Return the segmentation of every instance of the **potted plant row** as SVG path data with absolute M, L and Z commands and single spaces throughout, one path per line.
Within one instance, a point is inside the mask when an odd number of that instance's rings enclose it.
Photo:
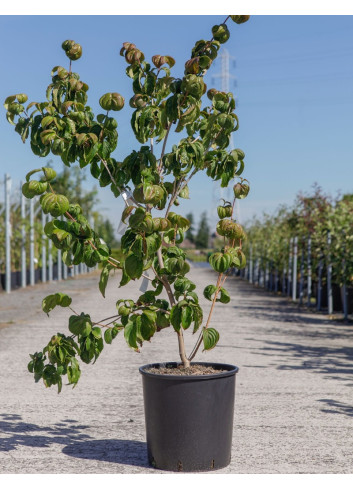
M 73 313 L 68 320 L 68 332 L 54 334 L 42 351 L 32 354 L 28 367 L 36 382 L 42 380 L 47 388 L 56 385 L 60 393 L 64 378 L 69 385 L 76 386 L 81 375 L 80 362 L 88 363 L 96 361 L 106 344 L 110 345 L 116 337 L 124 336 L 129 347 L 137 351 L 163 329 L 170 327 L 178 347 L 179 361 L 142 366 L 148 457 L 150 464 L 156 468 L 174 471 L 202 471 L 218 469 L 230 464 L 236 366 L 219 363 L 192 362 L 202 346 L 205 352 L 215 347 L 221 335 L 210 323 L 216 302 L 229 303 L 230 297 L 224 286 L 229 270 L 234 267 L 244 268 L 246 261 L 242 248 L 245 232 L 233 215 L 235 200 L 248 196 L 249 184 L 242 176 L 244 168 L 244 152 L 240 149 L 228 149 L 232 133 L 239 127 L 233 94 L 206 87 L 204 76 L 230 35 L 227 22 L 244 23 L 250 18 L 244 15 L 229 15 L 222 24 L 213 26 L 211 39 L 196 41 L 181 79 L 171 75 L 175 61 L 170 55 L 155 55 L 149 63 L 140 49 L 130 42 L 124 42 L 120 52 L 127 62 L 126 75 L 131 78 L 133 94 L 128 103 L 133 108 L 131 127 L 138 145 L 122 162 L 113 157 L 118 142 L 117 121 L 112 114 L 124 108 L 125 99 L 120 93 L 106 93 L 98 100 L 103 112 L 95 116 L 87 102 L 88 86 L 72 68 L 72 62 L 82 56 L 82 46 L 71 39 L 63 42 L 62 47 L 69 60 L 68 68 L 57 65 L 52 70 L 45 101 L 27 103 L 27 94 L 8 96 L 5 102 L 6 116 L 24 142 L 29 139 L 32 152 L 43 159 L 52 152 L 69 168 L 76 163 L 82 168 L 89 166 L 92 176 L 117 197 L 122 197 L 126 204 L 120 220 L 127 225 L 121 240 L 122 260 L 113 259 L 108 246 L 90 225 L 80 206 L 54 191 L 51 182 L 56 176 L 54 169 L 45 166 L 28 172 L 22 191 L 27 199 L 38 198 L 43 212 L 52 216 L 43 231 L 62 252 L 62 260 L 69 266 L 85 263 L 89 267 L 101 266 L 99 289 L 103 297 L 110 276 L 115 269 L 121 272 L 120 287 L 144 277 L 149 281 L 149 288 L 135 300 L 119 297 L 113 317 L 94 319 L 86 312 L 76 313 L 71 308 L 72 298 L 63 293 L 51 294 L 43 299 L 42 308 L 48 315 L 57 306 L 70 308 Z M 217 233 L 224 238 L 224 247 L 210 256 L 209 261 L 215 272 L 215 283 L 203 289 L 203 296 L 212 303 L 208 317 L 204 317 L 195 285 L 188 277 L 190 267 L 180 245 L 191 223 L 176 211 L 180 199 L 190 198 L 188 184 L 193 177 L 202 172 L 225 187 L 233 184 L 234 200 L 218 207 Z M 187 329 L 196 337 L 194 349 L 187 354 L 183 337 Z M 180 141 L 167 151 L 168 137 L 172 131 L 180 134 Z

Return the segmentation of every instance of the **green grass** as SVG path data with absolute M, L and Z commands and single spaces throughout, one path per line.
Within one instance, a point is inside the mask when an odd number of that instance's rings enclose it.
M 207 262 L 208 254 L 208 253 L 212 251 L 212 250 L 207 249 L 199 250 L 191 249 L 187 249 L 189 250 L 185 250 L 186 254 L 186 258 L 190 260 L 190 261 L 199 262 Z
M 119 261 L 123 258 L 123 256 L 122 252 L 120 248 L 114 248 L 111 250 L 111 254 L 112 258 L 113 258 Z

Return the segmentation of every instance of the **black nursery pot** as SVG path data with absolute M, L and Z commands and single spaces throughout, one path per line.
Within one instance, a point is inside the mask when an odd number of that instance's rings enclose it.
M 163 470 L 182 472 L 210 471 L 225 467 L 230 463 L 233 425 L 235 386 L 235 378 L 238 368 L 228 364 L 218 364 L 196 362 L 200 365 L 206 365 L 218 370 L 227 370 L 216 374 L 199 376 L 195 375 L 187 376 L 158 374 L 145 372 L 150 368 L 177 367 L 177 363 L 172 362 L 146 365 L 139 368 L 143 381 L 143 385 L 147 446 L 149 463 L 154 467 Z

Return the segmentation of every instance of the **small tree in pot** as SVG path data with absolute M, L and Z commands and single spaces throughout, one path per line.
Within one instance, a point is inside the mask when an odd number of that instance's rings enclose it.
M 122 220 L 127 226 L 120 242 L 124 260 L 118 261 L 110 256 L 110 248 L 91 227 L 80 206 L 54 191 L 50 183 L 55 177 L 55 170 L 45 167 L 28 172 L 22 192 L 29 199 L 39 196 L 42 210 L 54 218 L 45 225 L 45 233 L 62 252 L 63 260 L 69 266 L 83 262 L 89 267 L 102 266 L 99 288 L 104 297 L 111 270 L 122 270 L 121 286 L 146 276 L 145 272 L 151 269 L 150 288 L 136 300 L 118 299 L 116 315 L 95 322 L 89 314 L 73 312 L 69 319 L 69 334 L 57 333 L 42 350 L 32 355 L 28 368 L 37 382 L 42 379 L 46 387 L 56 385 L 60 393 L 64 375 L 74 387 L 81 375 L 79 359 L 86 363 L 97 360 L 105 344 L 110 344 L 121 330 L 130 348 L 137 350 L 158 331 L 171 326 L 176 334 L 182 368 L 190 374 L 191 362 L 202 344 L 205 351 L 212 349 L 219 340 L 219 332 L 209 324 L 216 302 L 229 303 L 230 297 L 224 286 L 228 270 L 233 267 L 241 268 L 246 265 L 241 243 L 245 238 L 244 230 L 233 218 L 235 198 L 245 198 L 249 191 L 247 181 L 241 177 L 244 167 L 244 152 L 239 149 L 227 151 L 231 134 L 238 126 L 233 95 L 213 89 L 207 90 L 203 77 L 217 56 L 220 46 L 227 41 L 230 35 L 226 22 L 231 18 L 237 25 L 247 21 L 249 16 L 234 15 L 212 28 L 212 40 L 199 40 L 192 49 L 191 58 L 185 64 L 185 73 L 182 79 L 171 77 L 171 69 L 176 61 L 170 56 L 157 55 L 152 57 L 152 65 L 146 61 L 143 52 L 131 43 L 125 42 L 120 52 L 127 62 L 126 74 L 132 79 L 133 94 L 129 105 L 135 109 L 131 119 L 132 130 L 141 146 L 120 162 L 112 157 L 118 141 L 117 123 L 111 112 L 123 110 L 125 100 L 119 93 L 106 93 L 98 100 L 104 112 L 95 117 L 87 102 L 88 87 L 72 69 L 72 61 L 80 59 L 82 47 L 70 39 L 61 45 L 70 61 L 69 69 L 56 65 L 52 71 L 52 81 L 47 90 L 47 102 L 31 102 L 25 110 L 26 94 L 19 94 L 8 97 L 5 102 L 7 118 L 24 141 L 29 138 L 33 154 L 44 157 L 51 153 L 58 155 L 67 167 L 78 161 L 80 168 L 90 166 L 91 173 L 103 187 L 108 186 L 116 197 L 122 196 L 125 202 Z M 186 375 L 187 392 L 181 391 L 171 401 L 174 411 L 172 424 L 179 426 L 175 416 L 187 417 L 177 405 L 198 389 L 195 379 L 221 380 L 223 392 L 215 392 L 211 397 L 231 397 L 227 425 L 222 429 L 216 426 L 204 441 L 196 441 L 198 447 L 213 441 L 226 447 L 218 458 L 207 453 L 193 460 L 193 442 L 186 440 L 191 452 L 187 454 L 177 434 L 168 433 L 165 423 L 156 428 L 151 412 L 161 421 L 160 405 L 165 412 L 167 401 L 163 401 L 164 383 L 176 379 L 177 364 L 165 365 L 167 375 L 161 375 L 161 364 L 140 368 L 144 381 L 149 460 L 154 466 L 175 470 L 208 470 L 229 464 L 235 376 L 237 368 L 233 366 L 216 364 L 210 375 Z M 190 268 L 180 245 L 190 224 L 188 220 L 172 210 L 180 198 L 189 198 L 188 184 L 192 177 L 203 170 L 212 180 L 221 180 L 221 187 L 227 187 L 234 178 L 238 179 L 234 186 L 234 201 L 218 207 L 219 221 L 216 232 L 224 238 L 224 248 L 210 257 L 210 264 L 218 274 L 216 284 L 207 286 L 203 293 L 211 303 L 210 315 L 204 320 L 195 285 L 187 276 Z M 56 306 L 71 307 L 71 299 L 67 294 L 57 293 L 43 298 L 42 310 L 49 314 Z M 199 336 L 189 356 L 185 350 L 184 331 L 190 328 Z M 166 148 L 168 136 L 173 129 L 178 133 L 186 129 L 186 135 L 167 153 Z M 196 415 L 203 424 L 212 424 L 202 417 L 194 399 L 190 398 L 188 406 L 195 406 Z M 202 96 L 207 93 L 209 105 L 202 108 Z M 217 416 L 222 418 L 226 414 L 216 405 Z M 165 460 L 168 445 L 176 448 Z M 151 381 L 154 401 L 146 390 Z M 212 409 L 206 404 L 204 410 L 214 417 Z M 161 152 L 156 156 L 156 144 L 161 144 Z M 159 297 L 164 288 L 168 300 Z M 154 382 L 163 377 L 161 387 Z M 147 367 L 158 367 L 157 374 Z M 157 431 L 158 442 L 151 439 Z M 155 210 L 164 212 L 153 216 Z

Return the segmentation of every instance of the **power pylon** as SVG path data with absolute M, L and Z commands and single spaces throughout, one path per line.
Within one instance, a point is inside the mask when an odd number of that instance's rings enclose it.
M 231 61 L 234 69 L 236 65 L 235 57 L 229 54 L 227 49 L 223 48 L 218 58 L 221 63 L 221 72 L 213 75 L 211 80 L 213 84 L 217 78 L 221 80 L 221 91 L 228 93 L 230 90 L 231 81 L 233 81 L 233 86 L 236 86 L 236 76 L 231 73 L 230 69 Z M 226 200 L 232 201 L 233 197 L 232 187 L 225 189 L 219 186 L 219 181 L 213 183 L 211 219 L 213 226 L 218 221 L 218 217 L 216 209 L 222 198 Z M 239 201 L 237 198 L 235 212 L 237 221 L 240 222 L 240 214 Z M 229 147 L 232 151 L 234 148 L 234 142 L 231 134 Z

